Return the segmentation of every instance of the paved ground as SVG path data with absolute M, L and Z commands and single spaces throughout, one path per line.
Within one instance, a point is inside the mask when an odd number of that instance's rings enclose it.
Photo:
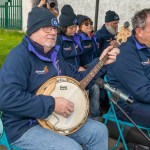
M 116 140 L 109 138 L 109 149 L 116 144 Z M 120 143 L 118 148 L 115 150 L 119 150 L 122 146 L 122 144 Z
M 2 146 L 0 146 L 0 150 L 6 150 L 6 148 Z

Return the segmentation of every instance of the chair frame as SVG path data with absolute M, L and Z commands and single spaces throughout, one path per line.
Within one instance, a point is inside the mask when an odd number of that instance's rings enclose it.
M 3 123 L 1 117 L 2 119 L 2 111 L 0 111 L 0 145 L 2 145 L 6 147 L 7 149 L 8 150 L 13 150 L 11 149 L 16 150 L 21 150 L 21 149 L 14 146 L 10 144 L 9 144 L 6 133 L 4 129 Z
M 103 117 L 105 120 L 104 124 L 106 125 L 108 121 L 109 120 L 115 122 L 117 126 L 117 128 L 119 132 L 119 136 L 115 145 L 111 148 L 112 150 L 117 148 L 119 145 L 120 141 L 122 141 L 123 145 L 125 150 L 129 150 L 128 149 L 123 133 L 125 126 L 135 127 L 134 124 L 126 121 L 119 120 L 117 117 L 115 110 L 114 105 L 116 102 L 112 97 L 110 92 L 107 89 L 107 93 L 110 101 L 110 107 L 107 113 L 108 114 L 104 114 Z M 148 135 L 149 139 L 150 137 L 150 128 L 145 127 L 138 125 L 137 126 L 138 128 L 146 131 Z M 106 74 L 104 77 L 105 82 L 109 82 L 107 80 Z

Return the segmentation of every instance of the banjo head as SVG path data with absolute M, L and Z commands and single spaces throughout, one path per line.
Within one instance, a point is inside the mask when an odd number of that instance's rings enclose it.
M 74 112 L 67 118 L 63 117 L 63 116 L 58 114 L 54 112 L 45 119 L 43 120 L 38 119 L 39 124 L 45 128 L 58 132 L 64 135 L 67 135 L 72 133 L 78 130 L 83 124 L 86 120 L 88 116 L 89 110 L 89 101 L 88 96 L 85 90 L 81 87 L 79 82 L 72 78 L 65 76 L 59 76 L 52 78 L 45 82 L 38 90 L 36 94 L 37 95 L 41 95 L 39 94 L 45 95 L 49 95 L 55 97 L 63 97 L 74 103 Z

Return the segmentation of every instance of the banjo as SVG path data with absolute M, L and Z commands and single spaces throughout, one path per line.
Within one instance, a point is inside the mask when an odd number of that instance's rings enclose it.
M 74 103 L 74 112 L 67 118 L 64 117 L 54 112 L 45 119 L 43 120 L 38 119 L 39 124 L 43 127 L 50 130 L 57 132 L 61 134 L 66 135 L 70 134 L 76 131 L 83 125 L 86 120 L 88 116 L 89 110 L 89 101 L 87 93 L 85 89 L 85 88 L 98 72 L 102 67 L 107 60 L 108 59 L 108 55 L 106 54 L 95 66 L 87 75 L 86 77 L 79 82 L 72 78 L 67 76 L 57 76 L 52 78 L 48 80 L 40 87 L 36 93 L 36 95 L 41 95 L 39 94 L 45 95 L 49 95 L 55 97 L 63 97 L 70 100 L 70 101 Z

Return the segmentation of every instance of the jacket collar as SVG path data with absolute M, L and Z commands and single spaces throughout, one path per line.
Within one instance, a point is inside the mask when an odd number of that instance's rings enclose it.
M 38 57 L 40 59 L 44 61 L 51 62 L 53 62 L 55 58 L 56 57 L 59 50 L 60 46 L 57 46 L 53 47 L 51 51 L 45 54 L 44 51 L 44 50 L 43 46 L 40 45 L 36 43 L 32 40 L 26 35 L 25 34 L 24 40 L 27 42 L 28 50 Z

